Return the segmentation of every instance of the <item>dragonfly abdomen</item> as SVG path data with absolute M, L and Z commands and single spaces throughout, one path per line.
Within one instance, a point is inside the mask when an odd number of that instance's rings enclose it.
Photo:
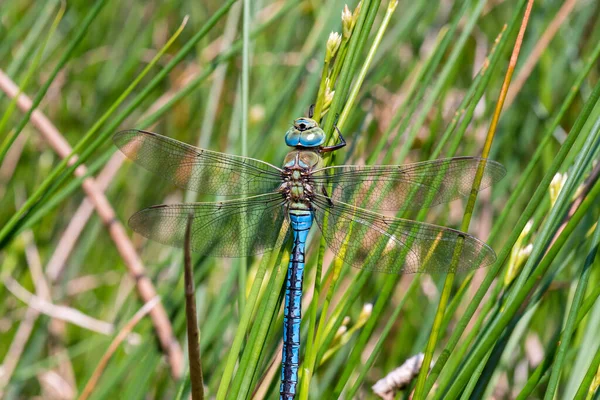
M 308 233 L 312 225 L 313 217 L 312 212 L 303 210 L 291 210 L 289 214 L 293 233 L 293 245 L 287 275 L 284 315 L 282 369 L 281 376 L 280 399 L 285 400 L 290 400 L 294 399 L 298 379 L 300 336 L 301 310 L 302 285 L 305 262 L 305 246 Z

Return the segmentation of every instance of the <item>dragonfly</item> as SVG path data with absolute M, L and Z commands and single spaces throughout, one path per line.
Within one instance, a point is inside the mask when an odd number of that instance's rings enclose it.
M 458 157 L 401 165 L 349 165 L 325 166 L 324 155 L 340 149 L 347 144 L 338 129 L 337 144 L 325 146 L 326 134 L 316 121 L 309 117 L 296 118 L 285 134 L 285 144 L 293 149 L 285 156 L 282 168 L 257 159 L 198 148 L 152 132 L 132 129 L 114 134 L 114 143 L 129 158 L 144 168 L 182 188 L 216 196 L 237 196 L 220 201 L 151 206 L 136 213 L 129 219 L 129 226 L 136 232 L 154 241 L 178 247 L 184 247 L 186 227 L 191 223 L 191 251 L 221 257 L 246 257 L 278 249 L 291 239 L 291 252 L 286 278 L 280 399 L 291 400 L 295 398 L 299 364 L 302 285 L 305 266 L 307 236 L 314 222 L 318 225 L 327 245 L 342 262 L 358 268 L 394 274 L 468 271 L 491 264 L 497 259 L 492 248 L 470 234 L 446 227 L 383 215 L 389 211 L 400 212 L 420 209 L 469 196 L 474 187 L 479 190 L 490 186 L 505 175 L 505 168 L 495 161 L 474 157 Z

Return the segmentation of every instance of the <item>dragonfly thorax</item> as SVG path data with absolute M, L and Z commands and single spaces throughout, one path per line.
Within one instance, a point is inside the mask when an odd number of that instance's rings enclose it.
M 321 146 L 325 141 L 326 137 L 324 132 L 318 125 L 316 121 L 310 118 L 303 117 L 295 120 L 293 126 L 286 132 L 285 141 L 288 146 L 306 148 L 315 148 Z
M 279 190 L 288 201 L 288 205 L 289 209 L 296 209 L 307 210 L 311 209 L 310 203 L 314 193 L 314 184 L 311 179 L 311 172 L 320 167 L 322 159 L 317 152 L 310 150 L 297 150 L 289 153 L 285 158 L 282 176 L 283 182 Z

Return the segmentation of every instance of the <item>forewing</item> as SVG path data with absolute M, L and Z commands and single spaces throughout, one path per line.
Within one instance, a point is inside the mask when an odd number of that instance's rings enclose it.
M 473 157 L 457 157 L 405 165 L 361 166 L 336 166 L 324 168 L 314 172 L 312 178 L 316 185 L 326 188 L 332 200 L 341 202 L 372 210 L 402 211 L 409 209 L 421 209 L 470 195 L 479 166 L 484 167 L 479 190 L 484 189 L 501 179 L 506 172 L 503 166 L 495 161 Z
M 138 212 L 129 219 L 129 225 L 133 230 L 150 239 L 176 247 L 183 247 L 188 216 L 192 213 L 191 240 L 192 251 L 218 257 L 240 257 L 260 254 L 272 249 L 280 247 L 283 243 L 289 226 L 284 207 L 284 200 L 280 194 L 273 193 L 242 199 L 208 203 L 194 203 L 152 206 Z
M 281 170 L 270 164 L 259 160 L 201 149 L 155 133 L 139 130 L 125 130 L 114 135 L 113 140 L 117 147 L 129 158 L 146 169 L 172 182 L 177 186 L 206 194 L 223 195 L 242 195 L 246 196 L 262 194 L 275 191 L 281 183 Z
M 451 270 L 453 257 L 457 257 L 456 271 L 467 271 L 491 264 L 495 261 L 496 257 L 494 252 L 487 244 L 468 234 L 452 229 L 414 221 L 387 217 L 340 202 L 330 202 L 326 197 L 317 195 L 314 200 L 316 220 L 330 249 L 343 261 L 355 267 L 389 273 L 424 273 L 446 272 Z

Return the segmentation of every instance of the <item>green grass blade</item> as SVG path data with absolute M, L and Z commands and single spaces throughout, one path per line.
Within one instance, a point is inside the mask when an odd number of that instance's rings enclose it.
M 526 282 L 522 282 L 529 276 L 526 272 L 523 272 L 514 286 L 511 291 L 513 295 L 509 297 L 502 314 L 491 324 L 490 328 L 482 339 L 475 348 L 448 392 L 446 398 L 456 398 L 474 371 L 481 358 L 487 351 L 489 347 L 500 335 L 531 289 L 536 284 L 535 279 L 531 278 Z M 571 193 L 576 184 L 575 179 L 570 179 L 565 186 L 545 225 L 549 227 L 555 226 L 555 221 L 559 216 L 557 211 L 568 201 L 567 197 L 567 193 Z M 580 170 L 585 167 L 585 158 L 594 142 L 594 140 L 600 131 L 600 119 L 586 138 L 586 145 L 582 154 L 581 152 L 574 170 Z M 522 271 L 532 270 L 534 266 L 534 261 L 541 257 L 545 247 L 534 245 L 534 251 Z M 553 233 L 551 229 L 545 229 L 540 234 L 536 240 L 537 243 L 547 243 Z M 545 271 L 538 266 L 536 269 L 536 274 L 540 274 Z M 583 210 L 583 206 L 578 211 Z
M 5 142 L 3 142 L 0 152 L 0 163 L 3 162 L 9 149 L 28 122 L 30 117 L 34 110 L 38 107 L 52 83 L 60 71 L 72 56 L 75 50 L 86 34 L 88 29 L 105 4 L 106 0 L 98 0 L 90 10 L 77 32 L 71 40 L 61 58 L 42 87 L 38 92 L 32 101 L 32 105 L 30 109 L 21 120 L 15 129 L 13 135 Z M 3 237 L 4 228 L 0 233 L 0 242 Z
M 546 173 L 532 196 L 525 209 L 521 214 L 512 232 L 498 256 L 497 262 L 493 265 L 468 306 L 462 317 L 461 317 L 439 359 L 443 364 L 454 348 L 472 316 L 495 278 L 497 276 L 508 257 L 513 246 L 521 232 L 539 205 L 546 194 L 548 186 L 572 147 L 592 110 L 600 96 L 600 84 L 597 84 L 590 96 L 566 140 L 563 144 L 553 160 L 552 164 Z M 425 386 L 432 387 L 436 376 L 434 373 L 439 373 L 444 364 L 439 367 L 434 366 L 430 375 L 431 381 Z M 443 391 L 443 387 L 438 390 Z

